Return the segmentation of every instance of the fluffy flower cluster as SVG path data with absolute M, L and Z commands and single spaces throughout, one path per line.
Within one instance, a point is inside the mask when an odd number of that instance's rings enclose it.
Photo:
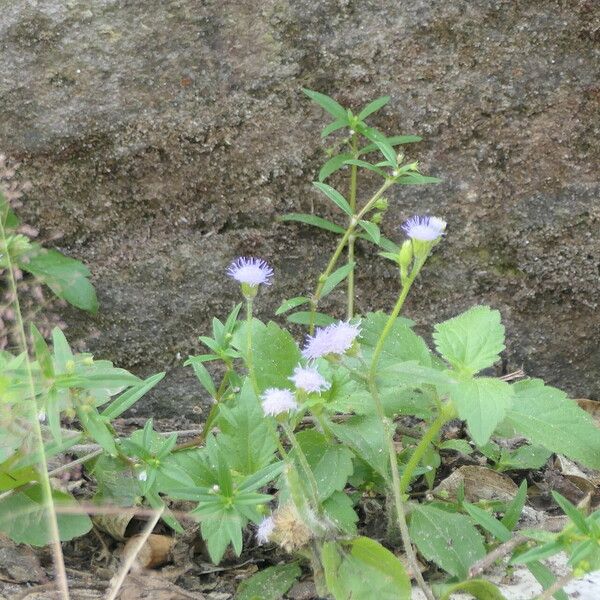
M 318 393 L 328 390 L 331 386 L 329 382 L 323 378 L 321 374 L 314 368 L 298 365 L 294 370 L 293 375 L 289 378 L 297 388 L 306 392 L 311 393 L 315 392 Z
M 297 410 L 299 408 L 294 395 L 290 390 L 274 388 L 269 388 L 262 394 L 261 398 L 263 411 L 265 415 L 276 416 L 288 412 Z
M 437 217 L 415 216 L 405 222 L 402 227 L 407 236 L 414 240 L 426 242 L 434 241 L 441 237 L 444 233 L 447 225 L 445 221 Z
M 231 263 L 227 270 L 227 274 L 238 282 L 252 287 L 256 287 L 261 284 L 270 285 L 273 274 L 273 269 L 269 266 L 267 262 L 261 259 L 252 257 L 240 257 Z
M 328 326 L 324 328 L 317 328 L 314 335 L 308 337 L 304 348 L 301 353 L 305 359 L 311 360 L 331 354 L 343 354 L 351 348 L 360 331 L 359 325 L 355 325 L 342 321 Z
M 268 542 L 275 528 L 275 523 L 273 517 L 269 516 L 262 520 L 258 527 L 256 535 L 256 539 L 259 545 L 261 545 Z

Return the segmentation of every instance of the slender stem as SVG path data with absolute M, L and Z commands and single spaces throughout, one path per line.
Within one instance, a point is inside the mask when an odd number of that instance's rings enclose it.
M 354 273 L 355 271 L 354 266 L 349 273 L 347 279 L 347 319 L 352 319 L 354 312 Z M 357 177 L 358 173 L 358 168 L 355 164 L 351 165 L 350 178 L 349 202 L 353 215 L 356 211 Z M 351 235 L 348 241 L 348 263 L 354 263 L 354 254 L 355 236 Z M 358 159 L 358 135 L 354 133 L 351 140 L 352 155 L 354 159 Z
M 248 374 L 250 378 L 254 391 L 257 396 L 259 395 L 259 390 L 254 369 L 252 353 L 252 317 L 253 301 L 251 297 L 247 297 L 246 300 L 246 363 L 248 370 Z
M 401 483 L 398 471 L 397 453 L 394 444 L 394 428 L 385 416 L 376 382 L 376 375 L 379 359 L 386 340 L 393 327 L 406 299 L 409 291 L 420 270 L 425 262 L 426 255 L 417 262 L 402 288 L 400 295 L 384 327 L 376 344 L 372 358 L 368 378 L 368 384 L 370 392 L 374 401 L 377 413 L 384 427 L 392 479 L 392 489 L 398 525 L 409 564 L 415 579 L 428 600 L 435 600 L 435 597 L 421 574 L 415 552 L 413 548 L 406 520 L 406 514 L 401 489 Z
M 317 483 L 311 468 L 301 447 L 291 427 L 285 422 L 281 422 L 281 426 L 289 440 L 291 445 L 295 452 L 301 466 L 309 483 L 312 498 L 311 499 L 315 510 L 319 513 L 321 512 Z
M 409 486 L 414 470 L 419 464 L 429 446 L 437 436 L 444 424 L 448 422 L 449 418 L 447 413 L 444 409 L 434 421 L 430 427 L 426 432 L 413 452 L 410 459 L 407 464 L 400 480 L 400 490 L 401 494 L 405 494 Z
M 57 518 L 52 492 L 44 446 L 43 434 L 37 414 L 37 407 L 34 382 L 28 352 L 28 347 L 13 268 L 12 261 L 7 243 L 4 221 L 0 217 L 0 238 L 6 265 L 9 288 L 11 292 L 13 299 L 17 329 L 17 333 L 21 347 L 26 354 L 25 359 L 25 367 L 29 390 L 30 408 L 29 420 L 33 428 L 33 432 L 36 439 L 36 447 L 43 502 L 48 514 L 48 522 L 52 540 L 51 545 L 54 565 L 56 570 L 56 577 L 62 597 L 66 600 L 70 598 L 61 544 Z
M 550 600 L 556 592 L 557 592 L 567 585 L 570 581 L 574 579 L 574 575 L 573 572 L 570 572 L 565 575 L 557 580 L 541 594 L 537 598 L 537 600 Z
M 394 179 L 387 179 L 375 194 L 365 205 L 357 215 L 353 217 L 348 227 L 337 246 L 325 270 L 319 278 L 318 284 L 310 303 L 311 312 L 311 316 L 309 329 L 310 333 L 314 333 L 315 319 L 315 312 L 319 302 L 324 284 L 336 265 L 339 258 L 349 239 L 355 230 L 360 219 L 368 212 L 387 189 L 394 184 Z

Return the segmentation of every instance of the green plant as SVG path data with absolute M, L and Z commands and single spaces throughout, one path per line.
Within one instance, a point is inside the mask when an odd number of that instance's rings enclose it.
M 591 468 L 600 468 L 600 434 L 589 416 L 562 392 L 533 378 L 513 383 L 486 374 L 504 351 L 505 333 L 498 310 L 480 305 L 433 327 L 433 350 L 413 329 L 413 322 L 401 315 L 408 293 L 445 235 L 446 223 L 437 217 L 413 217 L 404 224 L 405 241 L 396 244 L 380 232 L 388 201 L 383 196 L 396 185 L 420 185 L 439 181 L 420 174 L 417 162 L 406 162 L 394 147 L 420 140 L 415 136 L 387 137 L 364 121 L 388 102 L 387 96 L 370 103 L 356 115 L 322 93 L 304 91 L 335 118 L 322 135 L 345 129 L 314 185 L 344 216 L 344 225 L 310 214 L 288 214 L 282 219 L 322 228 L 339 235 L 339 241 L 313 293 L 286 299 L 275 313 L 281 315 L 303 306 L 309 310 L 290 313 L 288 321 L 308 327 L 308 336 L 302 344 L 280 324 L 258 320 L 252 312 L 260 289 L 274 278 L 273 268 L 259 258 L 241 258 L 231 263 L 227 274 L 239 283 L 244 303 L 235 306 L 224 321 L 214 318 L 212 336 L 199 338 L 209 351 L 187 360 L 214 403 L 199 437 L 178 445 L 176 433 L 165 436 L 154 431 L 152 421 L 126 439 L 118 434 L 110 422 L 161 380 L 163 373 L 143 381 L 107 362 L 72 353 L 61 331 L 54 330 L 52 350 L 34 328 L 31 355 L 0 354 L 0 381 L 11 417 L 8 439 L 14 439 L 1 466 L 0 529 L 21 541 L 44 543 L 49 537 L 27 538 L 27 520 L 12 521 L 19 494 L 35 502 L 38 479 L 46 485 L 46 507 L 52 494 L 42 463 L 31 458 L 22 429 L 16 430 L 14 405 L 26 398 L 25 429 L 34 426 L 44 458 L 89 438 L 101 448 L 85 458 L 98 484 L 96 500 L 127 506 L 151 506 L 174 531 L 182 531 L 181 519 L 169 510 L 171 499 L 195 502 L 187 516 L 197 520 L 212 560 L 218 564 L 229 547 L 239 556 L 247 524 L 256 524 L 259 543 L 274 543 L 311 567 L 319 593 L 336 598 L 411 598 L 411 588 L 405 565 L 382 543 L 359 534 L 358 508 L 363 494 L 382 496 L 413 576 L 429 600 L 463 590 L 481 599 L 503 597 L 492 583 L 472 576 L 473 566 L 499 545 L 515 539 L 514 531 L 527 497 L 524 480 L 512 502 L 467 502 L 460 489 L 456 498 L 425 498 L 413 492 L 422 480 L 431 489 L 442 450 L 479 451 L 498 470 L 527 468 L 558 452 Z M 555 498 L 574 523 L 557 536 L 530 532 L 513 547 L 514 561 L 527 563 L 552 593 L 558 592 L 562 580 L 555 581 L 537 560 L 562 549 L 570 551 L 573 576 L 597 567 L 598 521 L 595 515 L 586 517 L 559 497 Z M 354 277 L 357 241 L 372 243 L 398 268 L 398 298 L 391 312 L 354 313 Z M 239 597 L 280 597 L 300 573 L 296 562 L 264 570 L 243 585 Z M 320 300 L 346 281 L 347 313 L 342 322 L 318 311 Z M 424 579 L 417 564 L 417 552 L 445 573 L 442 583 L 433 589 Z M 466 423 L 468 440 L 441 441 L 444 425 L 457 418 Z M 361 203 L 358 182 L 366 170 L 383 179 L 378 189 Z M 346 166 L 349 172 L 348 198 L 324 181 Z M 497 441 L 521 435 L 532 445 L 508 452 Z M 82 534 L 89 525 L 81 515 L 62 537 Z M 418 417 L 422 427 L 405 428 L 397 420 L 404 416 Z M 66 416 L 79 426 L 64 432 L 60 420 Z M 520 553 L 529 539 L 542 541 L 544 545 Z M 17 257 L 3 233 L 5 256 Z

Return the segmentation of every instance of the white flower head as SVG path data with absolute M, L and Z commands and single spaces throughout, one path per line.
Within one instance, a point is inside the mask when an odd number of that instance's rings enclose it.
M 273 269 L 269 266 L 267 262 L 259 258 L 251 257 L 239 257 L 228 266 L 227 274 L 240 283 L 245 284 L 251 287 L 256 287 L 261 284 L 270 285 L 273 274 Z
M 137 477 L 139 481 L 143 482 L 147 481 L 147 472 L 144 470 L 142 470 L 138 475 Z
M 431 242 L 440 238 L 444 233 L 447 225 L 445 221 L 437 217 L 419 216 L 414 216 L 405 222 L 402 227 L 407 236 L 416 241 Z
M 309 393 L 314 392 L 320 393 L 327 390 L 331 387 L 331 384 L 323 378 L 316 368 L 298 366 L 294 370 L 293 376 L 289 377 L 296 387 L 297 388 Z
M 265 415 L 269 415 L 275 417 L 283 413 L 297 410 L 299 408 L 294 395 L 289 389 L 269 388 L 261 396 L 263 411 Z
M 314 359 L 331 354 L 343 354 L 351 348 L 355 340 L 360 333 L 360 326 L 351 324 L 349 322 L 341 321 L 323 328 L 317 328 L 314 335 L 308 337 L 304 348 L 302 352 L 303 357 L 309 360 Z
M 256 538 L 259 545 L 261 545 L 268 542 L 275 528 L 274 518 L 270 516 L 262 520 L 258 527 Z

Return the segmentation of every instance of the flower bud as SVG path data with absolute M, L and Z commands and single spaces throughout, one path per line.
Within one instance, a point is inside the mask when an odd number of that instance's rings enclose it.
M 387 210 L 388 206 L 388 199 L 386 198 L 380 198 L 374 203 L 374 208 L 378 210 L 383 211 Z

